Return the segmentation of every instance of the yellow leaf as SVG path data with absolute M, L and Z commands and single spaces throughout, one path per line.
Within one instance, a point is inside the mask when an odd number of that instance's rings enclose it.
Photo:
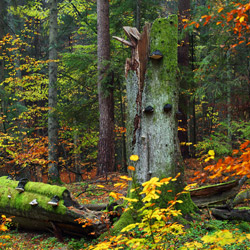
M 134 199 L 126 197 L 123 199 L 126 200 L 130 202 L 137 202 L 138 200 L 139 199 Z
M 119 193 L 111 192 L 110 191 L 109 196 L 110 196 L 114 198 L 116 200 L 118 200 L 123 197 L 123 195 Z
M 136 224 L 131 224 L 122 229 L 121 232 L 126 232 L 130 231 L 130 230 L 135 228 L 139 223 L 134 223 Z
M 135 168 L 132 166 L 128 166 L 128 170 L 135 171 Z
M 242 16 L 242 18 L 241 16 L 239 20 L 240 22 L 241 23 L 244 21 L 245 17 L 246 16 Z
M 130 158 L 131 161 L 138 161 L 139 160 L 139 156 L 137 155 L 131 155 Z
M 218 9 L 218 13 L 219 13 L 225 8 L 222 7 Z
M 7 231 L 8 230 L 6 226 L 3 224 L 1 224 L 0 227 L 0 231 Z
M 208 153 L 208 155 L 212 156 L 216 155 L 215 154 L 214 150 L 209 150 Z
M 176 200 L 176 203 L 183 203 L 183 201 L 181 200 Z
M 207 162 L 212 158 L 210 157 L 209 157 L 204 160 L 206 162 Z
M 121 179 L 126 179 L 124 180 L 131 181 L 132 179 L 133 178 L 126 176 L 120 176 Z
M 104 188 L 104 186 L 102 185 L 97 185 L 97 187 Z
M 167 177 L 169 178 L 164 178 L 160 180 L 161 183 L 168 184 L 171 179 L 171 177 Z

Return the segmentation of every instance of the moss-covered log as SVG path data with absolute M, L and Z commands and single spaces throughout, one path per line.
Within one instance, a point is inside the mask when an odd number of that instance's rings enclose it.
M 99 236 L 108 227 L 100 220 L 103 214 L 102 212 L 92 211 L 80 205 L 72 199 L 69 191 L 64 187 L 36 182 L 27 182 L 24 188 L 25 192 L 19 192 L 16 188 L 18 185 L 18 181 L 10 180 L 6 176 L 0 177 L 0 213 L 9 216 L 13 216 L 13 222 L 18 224 L 20 228 L 35 230 L 47 230 L 54 231 L 56 230 L 68 234 L 78 236 L 87 236 L 94 231 L 94 235 Z M 89 220 L 91 221 L 91 225 L 84 227 L 75 220 L 79 218 Z M 55 196 L 59 196 L 59 200 L 58 205 L 54 206 L 47 203 Z M 37 202 L 37 205 L 31 205 L 30 202 L 34 200 L 35 198 Z

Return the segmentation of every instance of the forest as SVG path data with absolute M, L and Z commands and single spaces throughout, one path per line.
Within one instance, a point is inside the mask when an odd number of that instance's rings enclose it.
M 250 249 L 250 180 L 250 46 L 250 2 L 246 0 L 108 0 L 0 0 L 0 242 L 0 249 L 150 249 L 238 249 Z

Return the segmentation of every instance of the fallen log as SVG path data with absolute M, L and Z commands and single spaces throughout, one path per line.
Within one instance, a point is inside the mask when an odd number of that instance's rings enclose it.
M 232 181 L 226 183 L 222 183 L 213 185 L 206 186 L 191 190 L 190 193 L 192 199 L 195 204 L 200 208 L 207 207 L 211 207 L 225 204 L 226 202 L 233 203 L 234 198 L 238 193 L 240 189 L 244 183 L 247 179 L 247 177 L 242 177 L 241 179 Z
M 27 182 L 24 187 L 24 192 L 16 189 L 20 182 L 8 179 L 4 176 L 0 178 L 0 213 L 10 217 L 14 216 L 12 221 L 17 224 L 19 228 L 34 230 L 52 231 L 57 235 L 59 231 L 63 234 L 67 234 L 80 237 L 92 235 L 97 237 L 102 233 L 107 230 L 107 224 L 103 223 L 105 214 L 104 212 L 90 210 L 91 206 L 82 206 L 78 204 L 78 202 L 72 199 L 69 191 L 64 187 L 37 182 Z M 82 219 L 82 224 L 79 224 L 77 219 Z M 58 200 L 56 201 L 52 201 L 55 196 Z M 97 206 L 99 210 L 104 205 Z M 104 220 L 108 223 L 108 220 Z
M 215 208 L 210 211 L 212 211 L 212 215 L 217 219 L 224 220 L 239 220 L 246 221 L 250 222 L 250 208 L 234 209 L 231 210 L 227 209 L 219 209 Z

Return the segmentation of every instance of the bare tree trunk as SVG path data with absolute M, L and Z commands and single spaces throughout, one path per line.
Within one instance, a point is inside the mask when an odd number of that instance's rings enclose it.
M 1 1 L 0 2 L 0 39 L 1 41 L 5 34 L 5 32 L 4 28 L 5 26 L 4 20 L 6 8 L 6 2 L 3 0 Z M 0 60 L 0 84 L 4 79 L 4 60 Z M 1 111 L 3 117 L 5 114 L 5 102 L 4 98 L 1 98 Z M 5 131 L 5 122 L 4 122 L 3 122 L 1 127 L 2 131 L 6 132 Z M 0 49 L 0 56 L 1 56 L 3 52 L 1 47 Z M 2 120 L 4 121 L 4 119 Z
M 76 121 L 74 118 L 74 123 L 75 127 L 74 136 L 74 166 L 76 174 L 75 175 L 75 181 L 78 182 L 82 181 L 81 171 L 80 162 L 80 153 L 78 152 L 79 140 L 79 131 L 76 125 Z M 69 174 L 69 179 L 70 177 L 70 172 Z
M 166 176 L 173 176 L 179 171 L 178 166 L 181 161 L 177 131 L 177 119 L 176 114 L 178 110 L 178 105 L 179 87 L 176 76 L 177 68 L 177 18 L 174 14 L 167 18 L 160 18 L 155 21 L 150 29 L 146 24 L 142 34 L 138 34 L 139 32 L 134 28 L 130 28 L 124 27 L 127 34 L 131 41 L 132 54 L 132 58 L 127 60 L 126 68 L 130 70 L 127 79 L 127 96 L 128 100 L 127 129 L 127 137 L 128 153 L 137 155 L 141 158 L 136 164 L 136 173 L 138 181 L 142 183 L 155 176 L 161 177 Z M 149 54 L 157 53 L 157 51 L 162 53 L 162 58 L 156 59 L 152 56 L 148 63 L 148 58 Z M 149 41 L 151 51 L 149 52 Z
M 6 9 L 6 5 L 5 1 L 0 1 L 0 39 L 1 41 L 4 36 L 5 31 L 4 30 L 5 25 L 4 20 L 5 13 Z M 2 82 L 4 78 L 4 61 L 2 60 L 0 60 L 0 82 Z M 0 48 L 0 56 L 2 53 L 2 48 Z
M 54 182 L 56 182 L 60 179 L 58 167 L 58 119 L 56 111 L 57 105 L 57 62 L 54 60 L 57 60 L 57 32 L 58 34 L 57 27 L 57 0 L 50 0 L 50 22 L 49 45 L 49 59 L 51 60 L 49 64 L 49 91 L 48 104 L 49 108 L 48 123 L 48 130 L 49 150 L 48 154 L 49 166 L 49 179 Z
M 114 144 L 114 113 L 113 90 L 113 81 L 109 66 L 110 62 L 110 45 L 109 22 L 109 0 L 97 0 L 97 14 L 98 36 L 98 87 L 99 109 L 100 114 L 99 123 L 99 133 L 98 156 L 98 175 L 107 174 L 108 171 L 112 171 L 114 168 L 114 151 L 115 153 Z
M 140 28 L 141 14 L 141 0 L 136 0 L 136 10 L 135 21 L 137 30 L 140 32 Z
M 187 144 L 183 144 L 188 142 L 188 128 L 189 112 L 189 106 L 188 108 L 189 101 L 187 96 L 185 95 L 180 95 L 180 109 L 183 114 L 180 120 L 179 125 L 182 129 L 178 131 L 178 136 L 181 143 L 182 141 L 181 148 L 181 152 L 183 157 L 188 157 L 189 155 L 189 147 Z M 183 39 L 181 36 L 181 41 L 179 41 L 178 54 L 178 63 L 181 67 L 183 70 L 183 72 L 187 72 L 190 70 L 189 67 L 189 36 L 187 32 L 185 32 L 184 37 Z M 179 28 L 183 33 L 183 19 L 189 19 L 190 17 L 190 0 L 179 0 L 178 2 L 179 18 Z M 185 78 L 184 77 L 184 81 L 181 81 L 181 85 L 182 89 L 187 89 L 188 85 Z
M 130 42 L 118 37 L 113 37 L 125 44 L 130 46 L 132 50 L 132 54 L 131 58 L 126 60 L 127 85 L 127 147 L 129 155 L 139 155 L 139 160 L 132 163 L 135 167 L 135 172 L 136 180 L 140 183 L 146 182 L 153 177 L 163 178 L 173 176 L 180 173 L 178 180 L 169 187 L 173 191 L 170 195 L 165 189 L 161 192 L 167 200 L 171 200 L 175 195 L 183 189 L 184 185 L 184 174 L 183 161 L 181 156 L 177 131 L 178 125 L 178 112 L 179 84 L 177 78 L 177 68 L 178 20 L 176 15 L 169 15 L 169 18 L 157 18 L 150 28 L 150 24 L 146 24 L 141 35 L 136 28 L 128 27 L 123 27 L 130 40 Z M 178 208 L 182 210 L 184 215 L 196 209 L 196 207 L 187 193 L 185 201 L 185 205 Z

